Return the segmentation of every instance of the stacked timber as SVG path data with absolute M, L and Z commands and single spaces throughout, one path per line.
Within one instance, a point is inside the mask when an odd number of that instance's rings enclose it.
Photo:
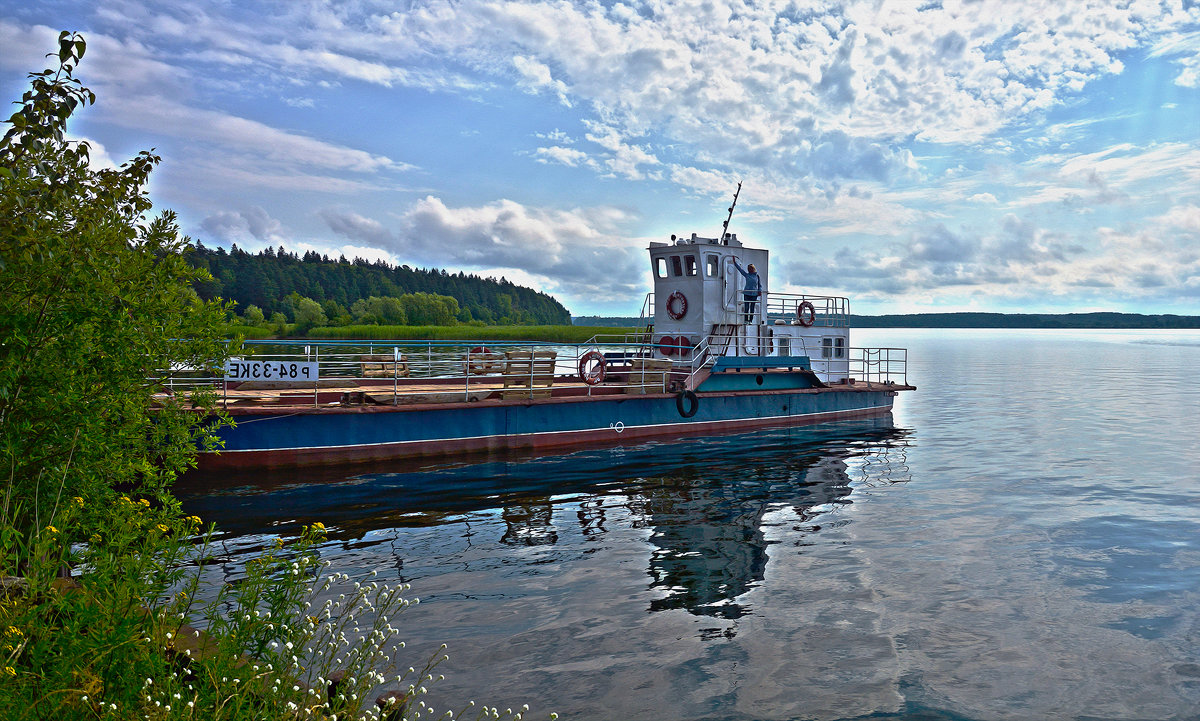
M 500 394 L 503 399 L 549 397 L 554 379 L 556 351 L 506 351 L 502 375 L 503 389 Z
M 627 394 L 665 393 L 669 384 L 673 362 L 668 359 L 644 358 L 633 358 L 631 362 L 631 368 L 624 391 Z
M 399 360 L 392 354 L 364 354 L 359 357 L 361 377 L 407 377 L 410 371 L 404 355 L 399 355 Z

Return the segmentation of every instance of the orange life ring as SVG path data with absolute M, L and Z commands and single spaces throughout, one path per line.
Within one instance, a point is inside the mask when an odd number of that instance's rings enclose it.
M 579 378 L 585 383 L 590 386 L 599 384 L 605 379 L 606 373 L 606 362 L 604 357 L 599 351 L 590 351 L 582 356 L 579 361 L 578 368 Z
M 800 324 L 805 327 L 811 327 L 815 321 L 815 308 L 811 302 L 805 300 L 800 303 L 796 309 L 797 318 Z
M 667 356 L 674 355 L 678 350 L 676 338 L 671 336 L 662 336 L 657 343 L 657 347 L 660 353 Z
M 488 348 L 484 346 L 478 346 L 469 350 L 466 357 L 466 369 L 470 374 L 477 375 L 482 375 L 498 369 L 499 365 L 497 355 L 490 352 Z
M 687 315 L 688 303 L 686 296 L 680 291 L 676 290 L 668 297 L 665 307 L 668 316 L 673 320 L 680 320 Z M 675 308 L 678 303 L 678 309 Z

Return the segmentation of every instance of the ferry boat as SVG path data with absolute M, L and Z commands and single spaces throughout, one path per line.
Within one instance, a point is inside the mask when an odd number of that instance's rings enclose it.
M 907 351 L 900 348 L 857 348 L 851 345 L 849 304 L 847 298 L 770 292 L 768 250 L 747 247 L 728 228 L 728 218 L 717 238 L 692 236 L 651 243 L 647 251 L 654 287 L 643 304 L 639 326 L 620 336 L 597 336 L 582 344 L 514 342 L 364 341 L 246 342 L 246 356 L 227 362 L 222 378 L 211 378 L 234 425 L 218 430 L 223 448 L 199 454 L 200 469 L 292 467 L 515 450 L 526 451 L 745 431 L 754 428 L 816 423 L 888 414 L 899 391 L 916 390 L 907 381 Z M 742 269 L 756 268 L 761 287 L 757 297 L 747 296 Z

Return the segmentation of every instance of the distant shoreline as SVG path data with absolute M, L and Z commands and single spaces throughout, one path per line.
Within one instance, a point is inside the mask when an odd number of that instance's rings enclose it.
M 1151 315 L 1113 312 L 1101 312 L 1054 314 L 966 312 L 930 313 L 871 315 L 851 315 L 851 326 L 857 328 L 1010 328 L 1033 329 L 1200 329 L 1200 316 L 1189 316 L 1166 314 Z M 640 319 L 633 317 L 614 317 L 580 316 L 572 319 L 573 324 L 618 327 L 636 327 Z
M 888 328 L 895 327 L 918 328 L 1011 328 L 1034 329 L 1200 329 L 1200 316 L 1154 315 L 1108 312 L 1057 314 L 1018 314 L 971 312 L 953 313 L 931 313 L 851 316 L 851 326 L 859 328 Z

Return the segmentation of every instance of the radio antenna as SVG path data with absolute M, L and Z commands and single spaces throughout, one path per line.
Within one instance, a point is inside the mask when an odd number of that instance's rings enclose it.
M 721 244 L 728 245 L 729 241 L 728 227 L 731 220 L 742 185 L 742 181 L 739 181 L 735 193 L 733 201 L 728 210 L 728 217 L 723 223 L 723 228 L 721 236 Z

